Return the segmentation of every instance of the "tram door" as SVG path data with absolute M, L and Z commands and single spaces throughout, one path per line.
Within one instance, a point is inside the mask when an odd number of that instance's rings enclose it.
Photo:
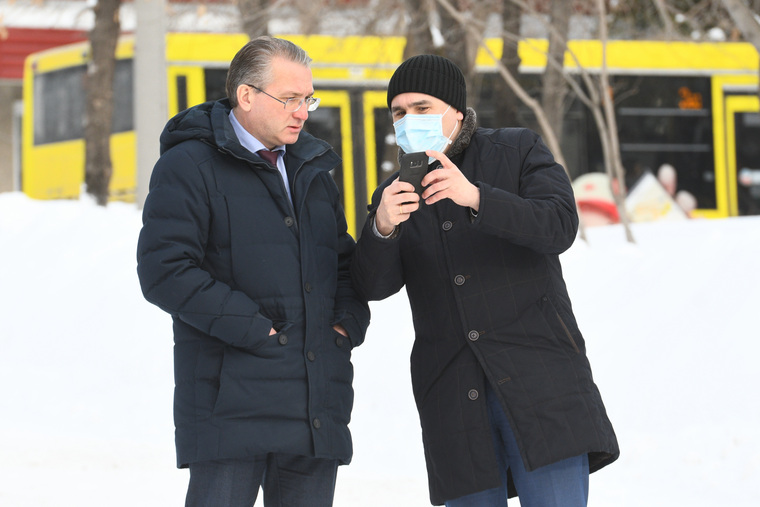
M 730 200 L 730 214 L 734 216 L 741 215 L 760 215 L 760 142 L 760 102 L 757 96 L 738 95 L 726 97 L 727 167 L 728 171 Z
M 316 89 L 314 96 L 320 98 L 320 106 L 314 111 L 309 113 L 308 119 L 304 126 L 305 130 L 316 137 L 326 141 L 332 146 L 333 150 L 341 156 L 343 163 L 330 172 L 343 198 L 343 205 L 349 232 L 352 236 L 356 237 L 357 224 L 355 178 L 355 171 L 357 167 L 354 155 L 354 137 L 352 129 L 351 112 L 351 104 L 349 92 L 344 90 L 324 90 Z

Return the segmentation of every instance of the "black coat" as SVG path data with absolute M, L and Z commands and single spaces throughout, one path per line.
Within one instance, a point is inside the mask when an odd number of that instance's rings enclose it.
M 171 314 L 174 328 L 175 394 L 174 410 L 178 467 L 194 462 L 279 452 L 351 461 L 352 447 L 348 425 L 353 402 L 351 348 L 362 343 L 370 314 L 365 300 L 359 300 L 351 286 L 349 264 L 356 243 L 348 233 L 337 188 L 329 172 L 341 162 L 328 144 L 302 132 L 297 142 L 287 147 L 286 164 L 292 176 L 295 210 L 289 202 L 281 176 L 275 168 L 241 147 L 229 121 L 227 100 L 203 104 L 179 114 L 168 123 L 161 137 L 162 154 L 154 169 L 145 206 L 137 254 L 139 279 L 146 299 Z M 331 328 L 340 322 L 351 337 L 347 340 Z M 271 327 L 280 332 L 269 337 Z
M 413 389 L 422 427 L 432 504 L 435 504 L 500 485 L 484 395 L 484 382 L 490 382 L 498 395 L 516 436 L 527 471 L 588 452 L 591 472 L 613 462 L 619 454 L 616 438 L 590 370 L 583 339 L 575 320 L 557 256 L 571 246 L 576 236 L 578 221 L 571 185 L 564 171 L 535 133 L 525 129 L 475 130 L 468 146 L 451 159 L 479 189 L 481 198 L 478 215 L 448 199 L 415 211 L 393 239 L 378 238 L 371 229 L 373 210 L 357 245 L 352 271 L 357 289 L 371 300 L 385 299 L 405 285 L 411 306 L 416 336 L 411 359 Z M 382 191 L 396 175 L 376 189 L 370 210 L 378 206 Z

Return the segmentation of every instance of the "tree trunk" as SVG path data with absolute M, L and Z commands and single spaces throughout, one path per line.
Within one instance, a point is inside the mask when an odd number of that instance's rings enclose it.
M 522 9 L 510 0 L 502 0 L 502 50 L 501 63 L 511 75 L 517 76 L 519 72 L 519 66 L 521 62 L 518 52 L 518 42 L 520 33 Z M 497 100 L 495 106 L 496 117 L 501 119 L 504 127 L 515 126 L 521 124 L 518 111 L 519 101 L 517 96 L 511 89 L 505 80 L 501 79 L 496 81 L 494 89 Z
M 99 0 L 95 7 L 95 24 L 89 35 L 91 51 L 91 58 L 88 64 L 85 83 L 87 97 L 85 130 L 85 181 L 87 193 L 93 195 L 99 205 L 106 206 L 108 199 L 112 168 L 110 153 L 110 136 L 112 128 L 113 104 L 113 85 L 116 60 L 115 51 L 120 29 L 119 14 L 120 0 Z
M 270 15 L 269 9 L 267 7 L 268 0 L 237 0 L 238 5 L 238 9 L 240 13 L 243 32 L 247 34 L 250 39 L 265 35 L 269 35 L 268 26 Z
M 463 15 L 461 6 L 448 3 L 449 9 L 438 9 L 441 26 L 440 28 L 445 44 L 438 52 L 456 64 L 461 70 L 466 80 L 467 86 L 467 104 L 476 108 L 480 95 L 480 82 L 475 70 L 475 60 L 480 37 L 474 34 L 475 28 L 472 23 L 469 29 L 457 20 Z M 477 19 L 480 9 L 471 6 L 466 13 L 473 20 Z
M 564 102 L 567 94 L 568 88 L 564 75 L 564 57 L 567 46 L 570 19 L 573 11 L 573 4 L 570 0 L 551 3 L 551 24 L 555 29 L 550 32 L 548 60 L 556 61 L 558 65 L 547 65 L 543 75 L 542 98 L 542 106 L 546 113 L 550 125 L 554 126 L 558 144 L 562 141 L 565 106 Z
M 403 60 L 422 54 L 430 54 L 434 52 L 434 46 L 430 26 L 430 22 L 431 6 L 429 0 L 407 0 L 405 1 L 409 22 L 406 33 L 406 43 L 403 55 Z

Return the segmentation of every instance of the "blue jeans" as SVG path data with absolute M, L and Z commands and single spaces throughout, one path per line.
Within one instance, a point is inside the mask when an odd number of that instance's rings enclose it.
M 194 463 L 190 463 L 190 478 L 185 507 L 252 507 L 256 501 L 260 485 L 264 493 L 264 506 L 269 507 L 332 507 L 338 464 L 338 460 L 313 458 L 277 453 L 270 454 L 249 459 L 229 459 Z
M 513 480 L 518 493 L 521 507 L 583 507 L 587 506 L 589 469 L 587 454 L 570 458 L 527 472 L 524 467 L 518 446 L 507 418 L 491 386 L 487 384 L 486 393 L 490 420 L 493 433 L 495 450 L 502 480 L 500 487 L 468 495 L 446 502 L 446 507 L 507 507 L 507 469 L 511 470 Z

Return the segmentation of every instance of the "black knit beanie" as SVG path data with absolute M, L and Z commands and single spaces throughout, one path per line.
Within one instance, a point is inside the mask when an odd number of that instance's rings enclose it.
M 466 85 L 464 77 L 460 69 L 451 61 L 443 57 L 435 55 L 419 55 L 410 58 L 403 62 L 396 70 L 390 80 L 387 93 L 387 102 L 390 110 L 392 99 L 401 93 L 412 92 L 428 94 L 441 100 L 462 112 L 466 111 Z

